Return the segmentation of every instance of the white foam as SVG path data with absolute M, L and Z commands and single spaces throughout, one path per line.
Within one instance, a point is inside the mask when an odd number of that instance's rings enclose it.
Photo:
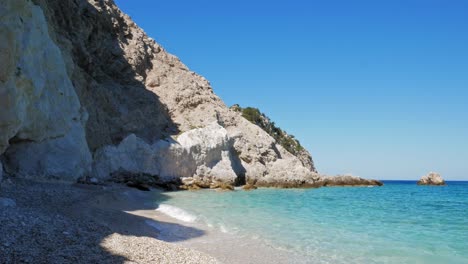
M 196 216 L 180 208 L 170 205 L 164 204 L 160 204 L 156 211 L 158 211 L 169 216 L 182 221 L 187 222 L 195 222 L 197 218 Z
M 222 225 L 220 225 L 220 231 L 223 233 L 229 233 L 228 229 L 224 226 Z

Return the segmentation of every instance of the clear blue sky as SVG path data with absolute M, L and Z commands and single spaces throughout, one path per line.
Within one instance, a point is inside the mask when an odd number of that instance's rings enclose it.
M 346 0 L 308 1 L 304 0 L 272 1 L 241 0 L 235 1 L 203 0 L 196 1 L 128 0 L 115 0 L 121 9 L 128 14 L 152 37 L 191 68 L 211 81 L 215 91 L 228 105 L 238 103 L 243 106 L 255 106 L 268 115 L 285 130 L 295 135 L 312 154 L 319 172 L 330 174 L 351 173 L 365 177 L 383 179 L 416 179 L 430 171 L 440 172 L 447 179 L 468 179 L 468 0 L 386 0 L 350 1 Z

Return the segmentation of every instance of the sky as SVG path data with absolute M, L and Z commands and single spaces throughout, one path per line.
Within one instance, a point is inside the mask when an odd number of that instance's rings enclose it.
M 190 69 L 206 77 L 211 83 L 214 90 L 228 106 L 235 104 L 257 107 L 290 134 L 294 134 L 311 153 L 319 172 L 331 175 L 349 173 L 367 178 L 386 179 L 417 179 L 431 171 L 439 172 L 447 180 L 468 180 L 468 1 L 458 0 L 329 0 L 325 1 L 305 0 L 271 1 L 245 0 L 230 1 L 208 0 L 191 1 L 145 0 L 115 0 L 119 7 L 164 48 L 181 59 Z

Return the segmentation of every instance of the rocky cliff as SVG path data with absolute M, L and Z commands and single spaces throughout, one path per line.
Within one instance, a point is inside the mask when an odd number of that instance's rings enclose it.
M 0 154 L 6 173 L 22 177 L 67 180 L 94 177 L 102 181 L 109 180 L 117 173 L 145 173 L 165 182 L 179 181 L 187 185 L 209 186 L 217 182 L 232 184 L 248 183 L 260 186 L 307 186 L 318 182 L 321 178 L 316 172 L 309 152 L 291 153 L 263 129 L 247 120 L 237 111 L 228 108 L 214 92 L 208 81 L 190 70 L 176 57 L 168 53 L 141 29 L 110 0 L 0 0 L 0 62 L 0 107 Z

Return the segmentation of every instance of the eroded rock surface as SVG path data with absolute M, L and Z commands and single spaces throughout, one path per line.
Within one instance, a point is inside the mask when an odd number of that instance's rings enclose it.
M 298 180 L 305 175 L 311 179 L 315 173 L 315 168 L 302 165 L 299 159 L 282 148 L 265 131 L 245 120 L 239 113 L 230 110 L 214 92 L 209 82 L 201 76 L 191 71 L 176 57 L 168 53 L 141 29 L 110 0 L 94 1 L 79 0 L 75 1 L 34 0 L 44 10 L 55 40 L 60 47 L 67 63 L 66 67 L 81 102 L 90 114 L 86 127 L 86 135 L 89 147 L 94 151 L 96 174 L 101 178 L 120 166 L 129 171 L 153 174 L 168 180 L 179 177 L 188 183 L 192 181 L 198 185 L 209 186 L 214 180 L 229 183 L 250 181 L 271 185 L 278 185 L 286 179 L 293 178 Z M 224 149 L 198 142 L 191 146 L 184 138 L 208 127 L 217 122 L 224 128 L 226 141 L 230 148 Z M 182 133 L 174 143 L 170 136 L 176 137 L 178 133 Z M 213 151 L 204 154 L 198 153 L 201 149 Z M 115 154 L 120 158 L 108 158 Z M 208 159 L 201 163 L 200 157 Z M 197 139 L 205 139 L 198 134 Z M 152 165 L 148 162 L 157 160 Z
M 422 177 L 421 178 L 417 183 L 419 185 L 435 185 L 439 186 L 446 185 L 445 181 L 443 179 L 440 174 L 434 172 L 430 172 L 430 173 Z
M 49 36 L 48 25 L 40 7 L 25 0 L 2 0 L 0 11 L 0 59 L 1 63 L 0 70 L 0 154 L 6 151 L 6 166 L 9 172 L 22 174 L 32 177 L 62 177 L 74 179 L 90 171 L 91 157 L 85 137 L 84 128 L 87 114 L 81 105 L 66 71 L 65 64 L 61 51 Z
M 227 135 L 227 130 L 215 123 L 203 128 L 191 130 L 182 134 L 175 139 L 159 140 L 153 144 L 149 144 L 133 134 L 126 138 L 117 146 L 106 146 L 96 152 L 94 170 L 97 176 L 102 179 L 107 179 L 113 172 L 124 171 L 132 173 L 146 173 L 159 178 L 163 182 L 168 182 L 180 180 L 186 185 L 198 185 L 202 187 L 209 187 L 212 182 L 222 182 L 230 184 L 234 184 L 240 171 L 236 172 L 235 168 L 240 168 L 231 152 L 232 142 Z
M 260 127 L 248 121 L 238 112 L 228 108 L 214 92 L 209 82 L 201 76 L 191 71 L 176 57 L 168 53 L 141 29 L 110 0 L 0 0 L 0 58 L 2 62 L 0 69 L 0 153 L 7 173 L 28 178 L 42 177 L 74 181 L 77 177 L 107 179 L 117 172 L 151 175 L 163 182 L 181 181 L 185 186 L 197 188 L 202 187 L 242 185 L 246 183 L 257 186 L 280 187 L 299 187 L 316 186 L 322 178 L 315 169 L 312 159 L 306 150 L 292 154 Z

